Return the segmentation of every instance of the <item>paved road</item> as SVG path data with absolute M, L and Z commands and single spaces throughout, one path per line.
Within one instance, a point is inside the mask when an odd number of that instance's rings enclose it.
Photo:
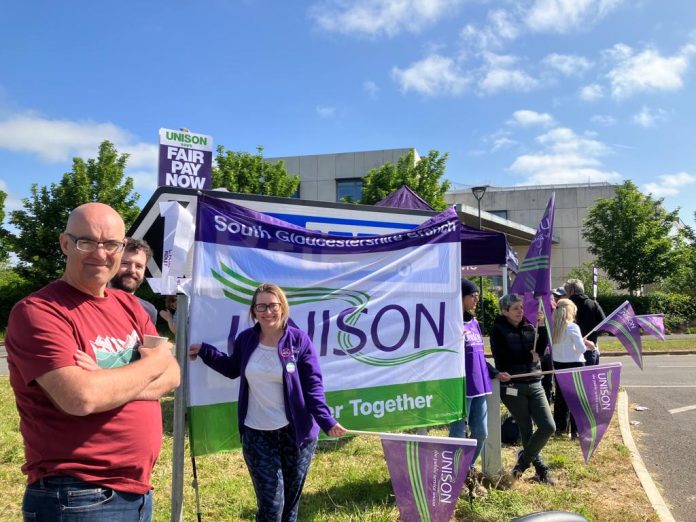
M 693 469 L 696 464 L 696 376 L 696 355 L 645 356 L 643 373 L 629 357 L 619 357 L 610 359 L 623 362 L 621 385 L 627 390 L 629 403 L 629 417 L 632 424 L 631 429 L 647 469 L 663 495 L 676 520 L 686 522 L 696 522 L 696 490 Z M 634 406 L 643 406 L 650 409 L 643 411 L 636 411 Z

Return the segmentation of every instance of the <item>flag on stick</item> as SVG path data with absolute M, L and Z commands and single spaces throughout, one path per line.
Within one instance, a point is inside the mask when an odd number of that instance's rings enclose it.
M 595 300 L 597 299 L 598 287 L 598 266 L 593 264 L 593 299 Z
M 405 522 L 448 522 L 451 518 L 469 469 L 476 446 L 476 440 L 469 439 L 381 433 L 381 440 L 401 520 Z
M 629 301 L 626 301 L 616 309 L 584 337 L 596 331 L 605 331 L 610 333 L 620 340 L 623 345 L 639 367 L 643 370 L 642 350 L 642 346 L 640 334 L 640 327 L 633 309 Z
M 537 297 L 542 296 L 545 310 L 550 310 L 550 271 L 552 247 L 552 239 L 555 210 L 555 193 L 553 193 L 548 203 L 544 214 L 537 228 L 536 234 L 528 250 L 527 254 L 511 287 L 509 292 L 523 296 L 525 307 L 525 316 L 531 323 L 537 325 L 536 317 L 540 306 Z
M 644 315 L 637 315 L 636 318 L 641 328 L 652 335 L 661 340 L 665 341 L 664 314 L 648 314 Z
M 580 442 L 585 461 L 588 461 L 596 449 L 608 426 L 614 411 L 617 399 L 620 380 L 621 363 L 611 363 L 611 364 L 561 370 L 556 370 L 554 373 L 566 403 L 577 424 Z

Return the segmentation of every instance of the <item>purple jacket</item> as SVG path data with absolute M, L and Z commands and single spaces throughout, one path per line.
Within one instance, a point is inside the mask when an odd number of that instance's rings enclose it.
M 305 332 L 295 327 L 288 325 L 278 344 L 278 354 L 282 363 L 286 415 L 294 430 L 298 447 L 302 447 L 318 437 L 319 427 L 327 433 L 337 422 L 333 417 L 325 400 L 321 372 L 312 342 Z M 228 355 L 203 342 L 199 355 L 205 364 L 224 376 L 233 379 L 241 376 L 238 403 L 238 422 L 240 433 L 243 433 L 249 395 L 248 383 L 245 377 L 245 370 L 251 355 L 258 345 L 260 337 L 260 327 L 258 324 L 240 333 L 235 340 L 232 354 Z M 292 372 L 287 371 L 288 363 L 294 363 L 296 370 Z

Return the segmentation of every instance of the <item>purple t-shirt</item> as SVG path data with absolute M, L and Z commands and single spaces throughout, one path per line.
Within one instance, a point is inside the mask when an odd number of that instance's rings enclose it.
M 474 397 L 491 394 L 491 384 L 484 353 L 484 345 L 478 321 L 474 318 L 469 321 L 463 323 L 465 343 L 466 397 Z

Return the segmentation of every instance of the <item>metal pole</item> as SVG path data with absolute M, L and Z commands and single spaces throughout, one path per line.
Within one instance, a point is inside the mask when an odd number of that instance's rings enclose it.
M 492 379 L 491 383 L 492 393 L 486 396 L 488 411 L 487 419 L 488 433 L 482 453 L 482 466 L 483 472 L 487 477 L 496 479 L 500 476 L 502 471 L 501 445 L 500 385 L 498 379 Z
M 485 335 L 485 331 L 484 327 L 485 323 L 485 300 L 483 284 L 483 276 L 480 276 L 480 298 L 481 312 L 480 316 L 481 318 L 480 323 L 481 331 L 481 335 Z M 482 228 L 481 205 L 481 198 L 477 197 L 478 213 L 478 229 L 481 230 Z
M 179 293 L 177 300 L 177 323 L 176 346 L 176 358 L 180 368 L 181 375 L 180 386 L 175 390 L 173 424 L 172 473 L 171 502 L 171 522 L 181 522 L 183 518 L 183 484 L 185 448 L 185 419 L 187 375 L 187 350 L 188 328 L 188 296 Z

